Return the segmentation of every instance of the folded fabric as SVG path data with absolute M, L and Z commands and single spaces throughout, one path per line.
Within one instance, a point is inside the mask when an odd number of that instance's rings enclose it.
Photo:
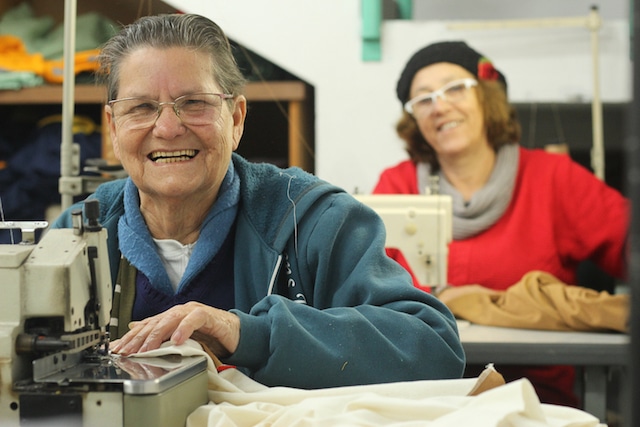
M 5 72 L 0 70 L 0 90 L 18 90 L 27 87 L 32 87 L 42 85 L 44 82 L 43 78 L 31 72 Z
M 44 71 L 44 57 L 38 53 L 29 53 L 23 41 L 16 36 L 4 34 L 6 35 L 0 35 L 0 70 L 6 72 L 10 71 L 27 72 L 32 72 L 38 75 L 42 75 Z
M 64 29 L 63 23 L 56 25 L 51 17 L 36 17 L 28 2 L 22 2 L 0 17 L 0 70 L 10 73 L 17 72 L 30 72 L 42 78 L 49 83 L 62 83 L 63 79 Z M 118 25 L 106 17 L 96 13 L 88 13 L 77 16 L 75 29 L 76 35 L 74 65 L 74 74 L 95 72 L 99 66 L 97 59 L 100 46 L 110 38 L 117 31 Z
M 6 74 L 13 73 L 23 73 L 28 72 L 38 76 L 50 83 L 62 83 L 64 75 L 64 59 L 47 59 L 40 53 L 29 53 L 21 40 L 15 36 L 11 35 L 0 35 L 0 71 Z M 76 52 L 74 56 L 74 74 L 79 74 L 83 72 L 92 72 L 98 69 L 99 66 L 98 61 L 99 49 L 92 49 L 90 50 Z
M 476 395 L 472 395 L 489 379 L 491 384 L 495 379 L 493 367 L 489 367 L 479 378 L 404 382 L 312 390 L 305 390 L 286 387 L 267 387 L 254 381 L 234 368 L 219 371 L 209 357 L 209 396 L 211 402 L 196 409 L 187 419 L 186 427 L 297 426 L 404 426 L 455 427 L 471 425 L 475 427 L 516 426 L 539 427 L 602 427 L 598 420 L 586 412 L 567 407 L 541 404 L 530 382 L 524 379 L 505 384 L 498 377 L 496 386 L 489 385 L 488 389 Z M 160 349 L 134 355 L 145 357 L 173 354 L 210 356 L 197 344 L 190 340 L 183 346 L 166 344 Z
M 55 24 L 54 19 L 49 16 L 35 16 L 32 8 L 30 2 L 22 1 L 12 8 L 6 11 L 0 18 L 0 34 L 10 34 L 16 36 L 25 42 L 27 49 L 32 52 L 38 51 L 36 44 L 38 41 L 46 38 L 48 33 L 54 28 Z
M 484 325 L 545 330 L 580 331 L 598 331 L 609 330 L 627 332 L 629 313 L 629 295 L 612 295 L 605 291 L 601 292 L 579 286 L 567 285 L 549 273 L 538 271 L 533 271 L 524 275 L 521 280 L 506 290 L 489 293 L 471 293 L 457 296 L 447 301 L 447 305 L 457 318 Z
M 145 360 L 145 364 L 150 364 L 154 366 L 175 366 L 177 362 L 171 361 L 165 361 L 161 356 L 176 355 L 185 357 L 200 356 L 204 356 L 207 358 L 208 366 L 208 370 L 216 370 L 216 366 L 209 354 L 204 351 L 202 346 L 197 342 L 191 339 L 179 346 L 174 345 L 170 342 L 163 343 L 160 348 L 140 353 L 135 353 L 125 357 L 128 358 L 158 359 L 159 363 L 155 364 L 151 361 Z M 126 358 L 117 354 L 112 354 L 112 357 L 124 359 Z
M 23 1 L 0 16 L 0 34 L 14 35 L 21 40 L 29 53 L 40 53 L 46 59 L 62 59 L 64 51 L 64 22 L 56 23 L 52 16 L 36 16 L 29 2 Z M 105 42 L 118 31 L 120 25 L 103 15 L 93 12 L 80 14 L 76 17 L 75 30 L 76 35 L 75 48 L 77 52 L 99 48 Z

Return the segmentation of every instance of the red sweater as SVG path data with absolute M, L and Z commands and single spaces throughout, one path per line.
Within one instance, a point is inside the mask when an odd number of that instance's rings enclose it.
M 576 283 L 576 267 L 582 260 L 591 259 L 604 270 L 615 277 L 625 277 L 625 251 L 629 217 L 629 202 L 617 191 L 606 185 L 585 168 L 571 160 L 569 156 L 521 148 L 519 166 L 512 201 L 502 217 L 490 228 L 479 234 L 463 240 L 454 240 L 449 247 L 448 270 L 448 282 L 452 285 L 480 284 L 493 289 L 503 290 L 519 281 L 525 273 L 534 270 L 546 271 L 566 283 Z M 418 194 L 415 162 L 404 161 L 382 173 L 373 193 L 381 194 Z M 543 377 L 554 377 L 552 385 L 571 396 L 573 376 L 568 370 L 560 378 L 549 368 L 526 373 L 535 386 L 537 378 L 546 383 Z M 540 399 L 565 404 L 573 404 L 545 392 L 543 384 L 536 386 Z M 390 255 L 406 267 L 402 257 L 389 250 Z

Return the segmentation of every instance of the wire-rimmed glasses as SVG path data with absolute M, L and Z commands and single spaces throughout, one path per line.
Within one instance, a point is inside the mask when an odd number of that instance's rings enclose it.
M 432 111 L 434 106 L 439 98 L 454 103 L 462 100 L 465 96 L 468 89 L 478 85 L 477 80 L 470 78 L 455 80 L 448 83 L 439 89 L 432 92 L 416 96 L 404 104 L 405 111 L 415 117 L 427 115 Z
M 132 97 L 116 99 L 108 102 L 115 120 L 118 125 L 131 130 L 144 129 L 153 126 L 159 117 L 164 106 L 172 105 L 175 114 L 179 117 L 183 124 L 190 125 L 205 125 L 212 124 L 217 118 L 224 100 L 233 98 L 233 95 L 216 93 L 197 93 L 180 96 L 172 102 L 159 102 L 155 100 L 142 97 Z

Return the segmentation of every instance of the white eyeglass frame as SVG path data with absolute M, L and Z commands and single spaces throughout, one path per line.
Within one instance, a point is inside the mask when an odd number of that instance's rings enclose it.
M 413 106 L 417 103 L 431 98 L 431 108 L 437 101 L 440 98 L 448 101 L 446 94 L 445 96 L 446 91 L 456 86 L 464 85 L 465 89 L 469 89 L 478 85 L 478 81 L 472 78 L 465 78 L 452 81 L 446 84 L 437 90 L 432 92 L 416 96 L 405 103 L 403 107 L 405 111 L 413 116 L 414 112 Z

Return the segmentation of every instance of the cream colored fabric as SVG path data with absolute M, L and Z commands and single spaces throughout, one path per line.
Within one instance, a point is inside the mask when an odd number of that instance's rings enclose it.
M 204 355 L 209 358 L 209 396 L 211 403 L 198 408 L 187 418 L 187 427 L 230 427 L 267 426 L 274 427 L 367 426 L 490 427 L 522 427 L 593 427 L 602 426 L 595 417 L 577 409 L 541 404 L 528 380 L 524 379 L 502 385 L 501 378 L 494 377 L 491 366 L 477 379 L 468 379 L 404 382 L 314 390 L 305 390 L 283 387 L 265 387 L 232 368 L 218 372 L 207 353 L 198 349 L 198 343 L 189 342 L 179 347 L 168 345 L 140 356 L 160 356 L 165 354 Z M 474 396 L 468 394 L 478 389 L 488 377 L 499 385 Z
M 482 292 L 463 294 L 447 301 L 447 305 L 457 318 L 484 325 L 547 330 L 588 331 L 610 330 L 626 332 L 629 312 L 629 295 L 612 295 L 606 292 L 600 292 L 582 287 L 567 285 L 552 275 L 541 271 L 532 271 L 523 276 L 521 280 L 506 290 L 489 293 Z

